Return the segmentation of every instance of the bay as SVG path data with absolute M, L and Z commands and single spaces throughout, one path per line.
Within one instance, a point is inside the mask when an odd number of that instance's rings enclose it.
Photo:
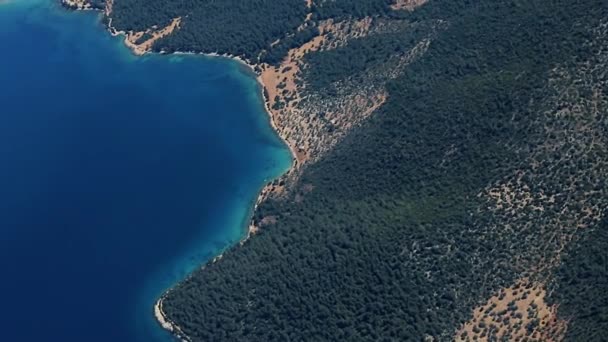
M 292 156 L 269 125 L 255 77 L 245 66 L 226 59 L 183 55 L 134 57 L 118 37 L 111 37 L 100 23 L 98 14 L 66 11 L 53 0 L 11 0 L 0 3 L 0 256 L 2 307 L 0 314 L 0 341 L 171 341 L 171 337 L 156 324 L 153 315 L 153 303 L 165 291 L 194 269 L 242 239 L 253 202 L 263 184 L 287 170 Z

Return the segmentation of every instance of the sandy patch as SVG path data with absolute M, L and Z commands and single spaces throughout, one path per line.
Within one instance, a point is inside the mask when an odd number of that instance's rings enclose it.
M 143 31 L 136 32 L 130 31 L 126 33 L 125 44 L 137 55 L 143 55 L 151 50 L 155 42 L 171 34 L 177 29 L 179 29 L 181 21 L 181 17 L 173 19 L 170 24 L 166 26 L 161 29 L 157 29 L 153 28 Z M 138 43 L 142 37 L 146 36 L 146 35 L 150 37 L 142 42 Z M 111 12 L 111 6 L 110 9 Z
M 281 134 L 283 125 L 278 117 L 281 111 L 292 111 L 295 103 L 300 99 L 300 95 L 299 88 L 297 84 L 298 74 L 300 71 L 301 61 L 305 54 L 319 49 L 322 45 L 325 39 L 325 35 L 324 28 L 321 26 L 319 35 L 299 47 L 291 49 L 288 53 L 286 58 L 277 66 L 273 66 L 266 64 L 262 64 L 258 66 L 261 71 L 258 79 L 265 89 L 265 93 L 268 110 L 271 116 L 271 122 L 284 138 L 284 134 Z M 295 145 L 285 138 L 296 160 L 296 165 L 301 165 L 308 159 L 308 155 L 302 148 Z
M 358 76 L 371 80 L 367 82 L 354 81 L 350 79 L 341 80 L 332 85 L 338 94 L 327 98 L 325 89 L 312 89 L 307 87 L 306 81 L 302 76 L 302 71 L 307 67 L 305 57 L 309 52 L 333 50 L 346 45 L 351 41 L 379 32 L 389 31 L 394 28 L 388 27 L 386 23 L 369 17 L 358 20 L 347 20 L 343 21 L 325 20 L 317 23 L 319 34 L 300 46 L 289 51 L 283 61 L 278 65 L 261 64 L 255 67 L 259 75 L 258 81 L 264 86 L 267 107 L 273 125 L 289 146 L 295 158 L 295 172 L 307 163 L 317 160 L 328 151 L 353 127 L 368 117 L 386 101 L 388 94 L 384 86 L 387 81 L 398 76 L 407 65 L 425 53 L 430 43 L 430 39 L 424 39 L 408 52 L 393 59 L 377 70 L 367 70 Z
M 504 340 L 513 341 L 522 340 L 526 337 L 531 340 L 538 341 L 554 342 L 563 340 L 567 327 L 567 322 L 557 318 L 557 306 L 548 306 L 545 301 L 546 291 L 542 284 L 534 283 L 522 278 L 515 285 L 501 290 L 484 304 L 474 309 L 473 318 L 464 324 L 456 333 L 454 337 L 455 341 L 500 341 Z
M 394 10 L 405 10 L 412 11 L 418 7 L 421 6 L 427 2 L 429 0 L 397 0 L 389 7 Z
M 113 0 L 106 0 L 104 10 L 104 14 L 109 17 L 111 15 L 113 8 Z
M 302 59 L 306 54 L 323 49 L 327 49 L 334 48 L 339 45 L 336 41 L 341 41 L 345 43 L 347 39 L 362 37 L 368 32 L 372 22 L 372 18 L 365 18 L 361 20 L 335 23 L 330 19 L 319 24 L 319 34 L 301 46 L 290 50 L 285 58 L 280 65 L 276 67 L 264 64 L 260 66 L 262 70 L 260 77 L 262 82 L 266 88 L 270 108 L 275 106 L 277 97 L 283 97 L 283 95 L 288 93 L 295 96 L 294 100 L 298 99 L 296 79 L 300 69 Z M 330 43 L 326 38 L 330 32 L 333 38 Z M 271 46 L 278 43 L 276 40 Z M 287 104 L 288 108 L 291 104 Z

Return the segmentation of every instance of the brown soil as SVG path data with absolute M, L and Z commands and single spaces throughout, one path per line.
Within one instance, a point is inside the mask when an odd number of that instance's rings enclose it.
M 110 16 L 111 12 L 112 14 L 113 4 L 113 0 L 106 0 L 105 4 L 104 13 L 106 16 Z
M 266 91 L 268 108 L 274 125 L 290 146 L 295 157 L 297 166 L 301 166 L 313 157 L 310 146 L 317 144 L 311 140 L 321 140 L 312 136 L 306 139 L 306 143 L 298 143 L 288 137 L 296 132 L 300 135 L 312 134 L 310 127 L 302 127 L 310 124 L 298 119 L 298 117 L 304 117 L 303 113 L 306 109 L 299 105 L 304 96 L 305 86 L 299 79 L 300 72 L 304 64 L 303 59 L 306 54 L 320 50 L 327 50 L 346 44 L 348 39 L 364 36 L 368 32 L 372 22 L 371 17 L 356 21 L 349 21 L 334 23 L 333 19 L 319 23 L 319 34 L 301 46 L 290 50 L 280 65 L 274 66 L 263 64 L 258 66 L 261 71 L 259 79 Z M 363 109 L 364 116 L 377 108 L 385 100 L 377 101 L 379 96 L 372 96 L 371 110 Z M 331 32 L 331 40 L 326 39 Z M 310 14 L 305 21 L 309 20 Z M 362 103 L 368 101 L 358 101 Z
M 421 6 L 427 2 L 429 0 L 395 0 L 395 2 L 390 7 L 394 10 L 405 10 L 412 11 L 418 7 Z
M 271 66 L 267 64 L 259 65 L 261 72 L 259 78 L 265 89 L 267 96 L 267 105 L 272 118 L 273 123 L 277 125 L 279 132 L 281 128 L 277 119 L 279 112 L 276 108 L 277 100 L 286 104 L 283 110 L 292 112 L 295 102 L 300 99 L 300 95 L 299 88 L 296 82 L 299 71 L 300 73 L 301 60 L 305 54 L 319 49 L 326 38 L 321 30 L 322 33 L 301 46 L 290 50 L 287 56 L 279 66 Z M 305 162 L 308 158 L 308 154 L 300 147 L 292 145 L 288 142 L 299 165 Z M 293 101 L 285 101 L 285 97 L 290 97 Z
M 131 31 L 126 34 L 125 43 L 136 55 L 142 55 L 150 51 L 154 43 L 160 39 L 165 37 L 171 34 L 177 29 L 179 29 L 181 21 L 181 17 L 173 19 L 170 24 L 165 27 L 161 29 L 156 29 L 154 28 L 143 31 L 135 32 Z M 151 37 L 143 42 L 138 44 L 137 41 L 142 38 L 145 34 L 149 34 Z
M 474 309 L 472 314 L 473 318 L 464 324 L 455 334 L 454 341 L 496 341 L 500 340 L 519 341 L 527 337 L 528 341 L 540 341 L 553 342 L 562 341 L 567 327 L 567 322 L 557 318 L 557 306 L 548 306 L 545 301 L 546 291 L 542 284 L 535 284 L 525 279 L 521 279 L 515 285 L 501 290 L 484 304 Z

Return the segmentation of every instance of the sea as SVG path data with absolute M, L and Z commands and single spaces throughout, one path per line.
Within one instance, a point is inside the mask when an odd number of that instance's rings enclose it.
M 67 11 L 55 0 L 0 0 L 0 342 L 82 342 L 173 341 L 172 337 L 156 324 L 152 306 L 163 292 L 244 237 L 254 201 L 263 185 L 287 171 L 292 161 L 290 153 L 270 126 L 256 78 L 247 67 L 229 59 L 189 55 L 133 55 L 124 45 L 121 37 L 112 37 L 102 25 L 99 13 Z

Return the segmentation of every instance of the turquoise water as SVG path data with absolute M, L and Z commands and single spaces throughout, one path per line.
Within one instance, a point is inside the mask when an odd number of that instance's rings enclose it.
M 287 170 L 291 161 L 289 152 L 270 128 L 262 106 L 258 84 L 246 68 L 232 61 L 194 56 L 132 56 L 119 39 L 111 36 L 102 28 L 97 13 L 68 12 L 50 0 L 13 0 L 0 4 L 0 246 L 2 309 L 0 313 L 0 341 L 168 341 L 172 339 L 153 320 L 153 304 L 163 291 L 243 236 L 251 205 L 263 183 Z

